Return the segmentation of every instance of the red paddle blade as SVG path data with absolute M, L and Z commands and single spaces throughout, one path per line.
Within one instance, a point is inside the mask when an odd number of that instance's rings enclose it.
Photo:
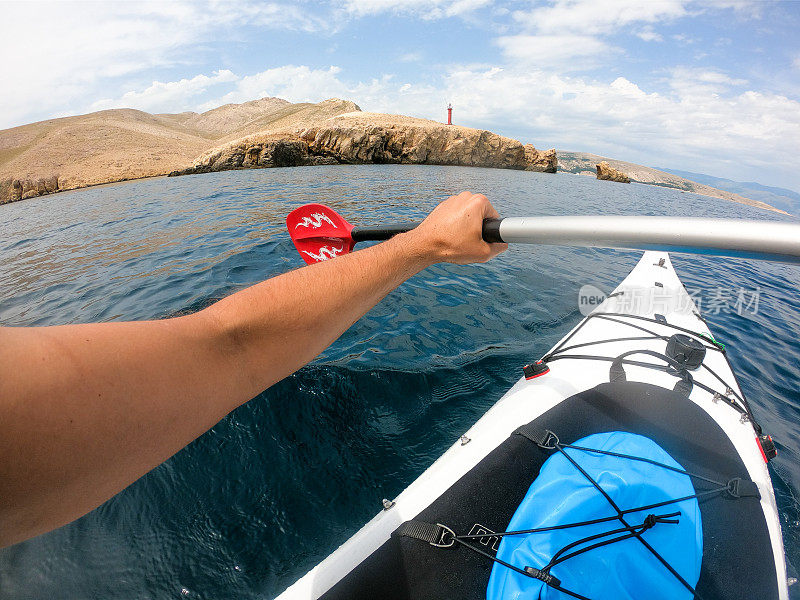
M 324 261 L 350 252 L 355 244 L 350 233 L 353 226 L 329 207 L 321 204 L 306 204 L 294 210 L 287 216 L 286 223 L 291 238 L 298 251 L 307 264 Z

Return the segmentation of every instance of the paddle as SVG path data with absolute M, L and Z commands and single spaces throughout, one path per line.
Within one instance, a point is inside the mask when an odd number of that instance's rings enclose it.
M 800 225 L 791 223 L 745 220 L 674 217 L 616 216 L 565 216 L 509 218 L 484 220 L 483 239 L 489 242 L 497 242 L 660 250 L 748 258 L 800 264 Z M 292 240 L 306 263 L 310 264 L 349 253 L 357 242 L 386 240 L 397 234 L 413 229 L 419 222 L 368 227 L 353 226 L 329 207 L 321 204 L 307 204 L 292 211 L 287 217 L 287 225 Z

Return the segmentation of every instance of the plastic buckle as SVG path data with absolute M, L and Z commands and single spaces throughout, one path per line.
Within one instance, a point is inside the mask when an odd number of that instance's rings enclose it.
M 546 436 L 542 442 L 537 444 L 540 448 L 548 450 L 555 450 L 560 443 L 558 436 L 553 432 L 549 430 L 546 430 L 545 433 Z
M 559 579 L 552 575 L 547 571 L 538 569 L 530 566 L 526 566 L 523 571 L 529 576 L 544 582 L 546 584 L 552 586 L 560 586 L 561 582 Z
M 736 498 L 740 498 L 739 487 L 741 482 L 741 478 L 734 478 L 729 480 L 727 484 L 727 493 L 731 495 L 732 497 Z
M 728 481 L 726 490 L 728 494 L 734 498 L 750 497 L 759 498 L 761 497 L 758 486 L 755 482 L 736 477 Z
M 440 529 L 437 542 L 429 542 L 429 544 L 435 547 L 444 548 L 450 547 L 454 545 L 455 541 L 455 533 L 452 529 L 439 523 L 435 525 L 437 525 Z M 449 533 L 449 544 L 446 540 Z

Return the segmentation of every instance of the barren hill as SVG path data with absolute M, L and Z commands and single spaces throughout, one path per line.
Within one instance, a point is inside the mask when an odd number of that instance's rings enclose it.
M 293 104 L 279 98 L 265 98 L 241 104 L 229 104 L 200 114 L 192 112 L 153 115 L 133 109 L 114 109 L 78 116 L 48 120 L 0 131 L 0 203 L 12 195 L 14 181 L 19 182 L 19 197 L 29 197 L 58 190 L 72 189 L 97 184 L 165 174 L 190 164 L 198 155 L 219 144 L 267 129 L 287 127 L 300 123 L 313 124 L 336 115 L 360 110 L 358 106 L 348 101 L 333 99 L 314 104 L 302 103 Z
M 288 101 L 278 98 L 269 97 L 238 104 L 227 104 L 202 113 L 181 113 L 187 117 L 181 120 L 181 125 L 195 129 L 217 137 L 223 136 L 248 126 L 255 121 L 265 118 L 291 105 Z

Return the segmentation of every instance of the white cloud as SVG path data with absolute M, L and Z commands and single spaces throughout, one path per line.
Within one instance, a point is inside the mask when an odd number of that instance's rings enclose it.
M 674 40 L 682 45 L 688 45 L 696 43 L 698 40 L 689 36 L 685 34 L 675 34 L 670 37 Z
M 423 54 L 420 52 L 408 52 L 401 54 L 398 58 L 398 62 L 420 62 L 423 58 Z
M 536 64 L 543 68 L 552 68 L 557 66 L 563 69 L 582 70 L 595 67 L 598 63 L 608 58 L 608 54 L 614 54 L 620 51 L 595 37 L 584 35 L 533 35 L 522 34 L 510 36 L 502 36 L 497 39 L 497 43 L 502 49 L 506 57 L 517 62 Z
M 795 58 L 794 59 L 792 63 L 792 64 L 794 68 L 800 69 L 800 56 L 799 56 Z
M 146 109 L 162 106 L 168 98 L 186 98 L 210 82 L 192 78 L 168 84 L 156 80 L 150 88 L 133 91 L 129 95 L 109 97 L 109 89 L 125 84 L 119 79 L 126 78 L 128 87 L 144 74 L 156 69 L 163 71 L 214 60 L 208 42 L 222 43 L 247 41 L 248 31 L 284 30 L 333 34 L 349 19 L 390 11 L 427 19 L 457 16 L 464 17 L 489 4 L 489 0 L 351 0 L 314 6 L 289 0 L 210 0 L 202 3 L 183 0 L 164 2 L 150 0 L 138 2 L 23 2 L 2 4 L 3 22 L 24 25 L 5 27 L 0 38 L 0 81 L 13 86 L 14 94 L 0 94 L 0 129 L 59 114 L 75 114 L 94 108 L 127 104 Z M 299 86 L 285 86 L 289 95 L 305 96 Z M 257 83 L 246 81 L 243 86 Z
M 565 32 L 590 35 L 610 34 L 622 27 L 628 27 L 639 22 L 654 23 L 677 18 L 686 15 L 685 0 L 659 0 L 655 1 L 625 0 L 557 0 L 546 6 L 540 6 L 528 11 L 516 11 L 515 18 L 524 27 L 544 33 L 564 34 Z
M 358 17 L 371 16 L 386 12 L 398 14 L 411 14 L 426 20 L 430 20 L 458 16 L 463 16 L 490 4 L 490 0 L 344 0 L 343 5 L 347 12 Z
M 738 78 L 732 78 L 726 74 L 719 71 L 709 70 L 702 70 L 695 72 L 695 77 L 700 81 L 705 83 L 729 85 L 742 85 L 747 83 L 747 80 Z
M 514 20 L 521 31 L 515 35 L 503 35 L 496 40 L 509 59 L 550 64 L 556 63 L 561 69 L 584 70 L 594 68 L 608 59 L 610 54 L 621 54 L 623 49 L 609 43 L 604 39 L 622 30 L 626 32 L 641 24 L 635 35 L 646 41 L 661 41 L 663 37 L 652 28 L 654 24 L 670 21 L 686 15 L 687 0 L 661 0 L 649 2 L 638 0 L 554 0 L 527 10 L 518 10 L 513 13 Z
M 663 36 L 654 31 L 654 29 L 650 26 L 646 26 L 637 32 L 635 35 L 641 39 L 647 42 L 655 41 L 659 42 L 663 41 Z
M 239 78 L 235 81 L 233 89 L 221 96 L 206 102 L 199 106 L 199 110 L 205 110 L 229 103 L 238 103 L 264 97 L 278 97 L 294 102 L 315 102 L 331 97 L 344 97 L 348 95 L 348 87 L 337 77 L 341 68 L 334 66 L 324 69 L 313 69 L 306 66 L 286 65 Z
M 669 70 L 670 76 L 669 85 L 675 92 L 684 97 L 696 97 L 724 93 L 732 88 L 741 86 L 748 83 L 746 79 L 732 78 L 727 74 L 717 70 L 679 66 Z
M 110 79 L 140 74 L 151 70 L 196 62 L 203 51 L 202 43 L 213 36 L 218 42 L 239 37 L 242 25 L 309 31 L 336 28 L 336 19 L 328 15 L 312 16 L 295 3 L 258 2 L 254 0 L 214 1 L 202 5 L 183 0 L 171 2 L 26 2 L 2 4 L 3 21 L 6 25 L 0 38 L 0 78 L 5 88 L 12 87 L 15 93 L 0 93 L 0 129 L 62 112 L 85 110 L 90 103 L 86 98 L 97 97 Z
M 704 6 L 711 9 L 732 9 L 737 14 L 742 17 L 750 19 L 759 19 L 762 17 L 764 8 L 767 3 L 759 1 L 749 0 L 706 0 Z
M 189 79 L 163 83 L 155 80 L 151 86 L 141 91 L 129 91 L 117 99 L 104 99 L 94 102 L 91 106 L 91 110 L 100 110 L 114 108 L 134 108 L 151 112 L 179 112 L 193 107 L 192 98 L 205 93 L 209 88 L 236 81 L 240 78 L 228 69 L 214 72 L 211 76 L 201 74 Z

